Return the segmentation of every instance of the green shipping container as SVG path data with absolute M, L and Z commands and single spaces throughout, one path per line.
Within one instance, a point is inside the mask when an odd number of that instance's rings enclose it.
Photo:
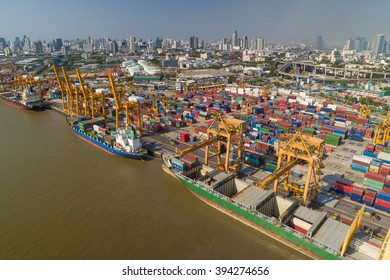
M 268 133 L 269 131 L 269 129 L 262 127 L 258 130 L 261 132 L 265 132 Z
M 274 169 L 274 171 L 277 167 L 277 165 L 276 164 L 268 163 L 266 165 L 267 168 Z
M 364 183 L 364 185 L 378 190 L 382 190 L 383 186 L 383 183 L 367 178 L 366 179 L 365 177 L 363 185 Z
M 311 129 L 311 128 L 304 127 L 303 130 L 304 133 L 313 135 L 314 133 L 315 135 L 315 129 Z

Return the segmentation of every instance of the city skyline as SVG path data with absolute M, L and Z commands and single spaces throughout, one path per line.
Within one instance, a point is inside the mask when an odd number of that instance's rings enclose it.
M 376 0 L 368 3 L 362 0 L 347 0 L 343 1 L 329 0 L 305 0 L 291 1 L 285 0 L 265 1 L 246 0 L 242 1 L 225 0 L 203 1 L 174 0 L 164 1 L 151 0 L 145 1 L 131 1 L 117 0 L 109 2 L 87 0 L 83 1 L 54 1 L 42 0 L 37 4 L 31 1 L 22 0 L 17 2 L 9 2 L 2 5 L 4 11 L 14 11 L 5 13 L 0 19 L 0 23 L 3 27 L 0 36 L 12 41 L 17 37 L 29 36 L 32 41 L 41 40 L 50 40 L 54 38 L 72 39 L 89 37 L 96 38 L 108 37 L 114 39 L 127 38 L 131 36 L 142 39 L 161 37 L 189 40 L 190 36 L 194 36 L 211 41 L 218 41 L 224 38 L 231 38 L 233 31 L 237 30 L 239 39 L 247 35 L 250 39 L 261 37 L 270 42 L 305 41 L 314 41 L 316 36 L 321 34 L 326 42 L 343 42 L 349 37 L 365 37 L 369 40 L 373 40 L 378 33 L 390 35 L 390 28 L 386 23 L 386 13 L 390 6 L 390 1 Z

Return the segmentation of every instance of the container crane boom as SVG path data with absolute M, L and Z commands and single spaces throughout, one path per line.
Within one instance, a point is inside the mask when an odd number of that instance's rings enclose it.
M 65 113 L 64 95 L 65 93 L 66 95 L 66 90 L 65 90 L 62 80 L 60 78 L 55 65 L 53 63 L 53 69 L 59 86 L 61 91 L 62 99 L 62 108 Z

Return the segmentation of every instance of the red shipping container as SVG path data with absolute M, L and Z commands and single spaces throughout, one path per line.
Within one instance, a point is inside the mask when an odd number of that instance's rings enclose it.
M 371 191 L 367 189 L 365 189 L 364 196 L 366 196 L 371 197 L 375 199 L 375 198 L 377 194 L 377 192 L 375 191 Z
M 354 115 L 347 115 L 346 119 L 353 122 L 357 122 L 356 121 L 358 117 Z
M 298 226 L 293 224 L 293 228 L 297 231 L 305 235 L 307 234 L 307 230 L 304 229 Z
M 361 126 L 357 125 L 355 126 L 353 126 L 352 129 L 355 130 L 361 131 L 365 132 L 367 128 L 365 126 Z
M 364 166 L 368 167 L 371 165 L 369 163 L 363 162 L 356 160 L 352 160 L 352 163 L 358 164 Z
M 364 189 L 359 187 L 357 187 L 355 186 L 352 191 L 353 194 L 356 194 L 362 196 L 364 192 Z
M 375 150 L 375 145 L 370 143 L 366 145 L 365 150 L 370 152 L 374 152 Z
M 375 151 L 382 151 L 384 148 L 384 146 L 380 145 L 375 145 Z
M 356 122 L 360 123 L 361 124 L 367 124 L 368 123 L 368 119 L 361 118 L 357 118 Z
M 363 200 L 370 203 L 374 203 L 375 199 L 375 197 L 371 197 L 371 196 L 364 195 L 362 198 L 362 200 Z
M 364 135 L 365 138 L 372 138 L 373 137 L 373 133 L 375 131 L 371 129 L 367 129 Z
M 343 185 L 352 185 L 352 183 L 344 181 L 345 180 L 337 180 L 335 183 Z
M 353 220 L 351 218 L 343 216 L 339 216 L 341 217 L 339 218 L 341 222 L 342 222 L 349 225 L 351 224 Z
M 376 174 L 372 172 L 368 172 L 365 174 L 365 178 L 368 178 L 379 182 L 384 183 L 386 179 L 386 177 L 378 174 Z
M 388 176 L 390 172 L 390 166 L 386 165 L 387 164 L 382 164 L 382 165 L 379 170 L 379 174 L 383 176 Z
M 375 205 L 378 205 L 384 207 L 388 209 L 390 209 L 390 202 L 380 199 L 377 198 L 375 201 Z
M 390 187 L 385 187 L 385 185 L 382 189 L 383 192 L 388 193 L 390 194 Z

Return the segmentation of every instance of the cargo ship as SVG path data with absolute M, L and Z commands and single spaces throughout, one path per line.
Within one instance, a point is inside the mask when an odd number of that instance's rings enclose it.
M 341 254 L 342 248 L 350 227 L 346 224 L 332 218 L 324 211 L 314 210 L 301 205 L 297 201 L 274 194 L 273 190 L 263 190 L 259 188 L 251 181 L 231 173 L 220 172 L 200 163 L 196 158 L 177 158 L 174 154 L 163 153 L 161 157 L 163 162 L 162 166 L 163 170 L 183 183 L 190 191 L 207 204 L 241 222 L 301 252 L 314 259 L 338 260 L 343 259 L 374 259 L 358 253 L 356 248 L 363 244 L 357 236 L 353 238 L 345 254 Z
M 49 104 L 45 102 L 39 93 L 32 87 L 29 88 L 24 90 L 20 92 L 10 93 L 4 93 L 0 94 L 0 98 L 1 98 L 10 105 L 16 107 L 23 109 L 39 111 L 49 108 Z
M 104 127 L 105 123 L 105 118 L 76 118 L 68 116 L 65 118 L 72 129 L 79 137 L 98 148 L 110 154 L 133 159 L 143 159 L 147 154 L 147 150 L 143 148 L 141 140 L 137 135 L 135 129 L 132 127 L 120 128 L 110 131 Z

